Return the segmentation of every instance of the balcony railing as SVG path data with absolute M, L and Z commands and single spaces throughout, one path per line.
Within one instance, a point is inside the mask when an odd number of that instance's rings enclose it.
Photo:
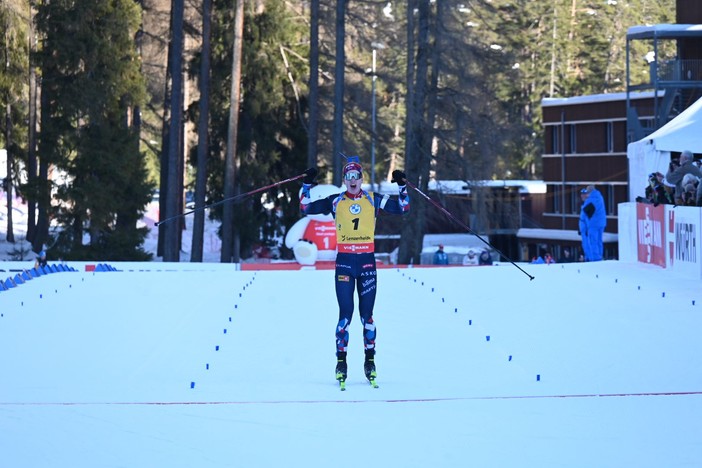
M 696 59 L 689 59 L 687 60 L 670 60 L 655 62 L 651 62 L 651 73 L 652 83 L 657 70 L 657 76 L 658 82 L 702 81 L 702 60 Z

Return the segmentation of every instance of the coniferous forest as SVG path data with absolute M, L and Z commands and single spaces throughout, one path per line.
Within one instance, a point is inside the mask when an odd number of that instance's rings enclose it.
M 46 246 L 55 259 L 149 260 L 141 245 L 147 230 L 136 225 L 157 190 L 162 220 L 185 212 L 185 192 L 192 193 L 195 206 L 211 205 L 300 174 L 310 165 L 320 168 L 319 182 L 340 184 L 343 155 L 361 155 L 368 182 L 389 181 L 392 170 L 404 169 L 410 182 L 424 192 L 430 179 L 539 179 L 541 146 L 540 103 L 543 99 L 625 91 L 625 35 L 630 26 L 675 22 L 674 0 L 409 0 L 401 2 L 373 0 L 237 0 L 4 0 L 0 5 L 0 101 L 2 108 L 0 147 L 7 149 L 7 176 L 2 183 L 10 201 L 16 193 L 29 202 L 28 238 L 37 252 Z M 267 242 L 298 219 L 298 184 L 291 183 L 214 207 L 207 215 L 221 221 L 222 263 L 248 258 L 254 245 Z M 400 263 L 418 262 L 426 207 L 415 202 L 412 215 L 401 224 Z M 183 218 L 159 225 L 159 255 L 166 261 L 179 261 Z M 201 261 L 205 211 L 194 212 L 192 261 Z M 632 50 L 632 63 L 643 64 L 631 73 L 646 73 L 644 48 Z M 7 241 L 14 241 L 11 215 L 7 216 Z

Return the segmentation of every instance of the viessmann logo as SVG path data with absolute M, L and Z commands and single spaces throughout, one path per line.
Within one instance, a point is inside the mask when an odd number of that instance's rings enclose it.
M 663 229 L 662 224 L 659 220 L 653 219 L 647 206 L 645 213 L 645 219 L 638 219 L 638 242 L 640 246 L 644 246 L 646 250 L 646 262 L 652 262 L 652 248 L 663 248 Z

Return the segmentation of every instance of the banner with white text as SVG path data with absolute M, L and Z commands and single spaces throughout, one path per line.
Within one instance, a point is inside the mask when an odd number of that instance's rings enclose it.
M 658 265 L 665 268 L 666 264 L 665 239 L 665 227 L 666 213 L 664 205 L 655 206 L 651 204 L 647 204 L 637 203 L 637 217 L 636 215 L 638 261 Z

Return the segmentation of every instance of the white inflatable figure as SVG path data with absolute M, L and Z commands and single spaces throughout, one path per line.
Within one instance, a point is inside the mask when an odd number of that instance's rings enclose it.
M 285 246 L 293 250 L 296 261 L 302 265 L 313 265 L 318 261 L 334 261 L 336 257 L 336 228 L 332 213 L 325 215 L 320 214 L 314 215 L 308 215 L 297 221 L 287 232 L 285 238 Z M 312 187 L 310 191 L 310 203 L 344 191 L 344 188 L 326 184 Z

